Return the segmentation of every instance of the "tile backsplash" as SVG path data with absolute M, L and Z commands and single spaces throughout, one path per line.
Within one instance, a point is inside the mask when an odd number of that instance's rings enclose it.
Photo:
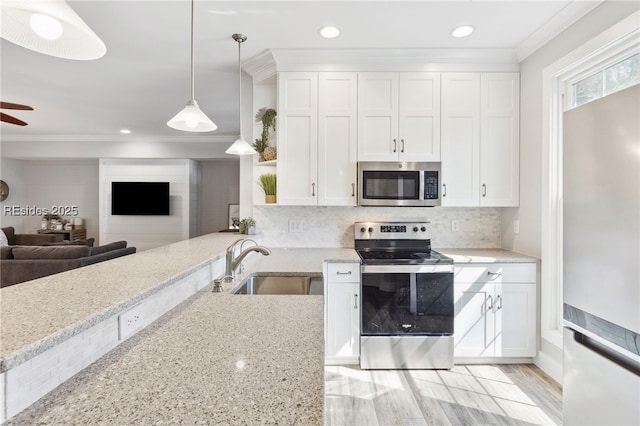
M 407 221 L 418 220 L 431 222 L 431 230 L 432 248 L 501 248 L 501 216 L 499 208 L 463 208 L 441 207 L 428 208 L 396 207 L 324 207 L 302 206 L 261 206 L 255 205 L 253 212 L 258 232 L 262 233 L 264 244 L 273 247 L 354 247 L 353 223 L 360 221 Z M 289 232 L 289 220 L 301 221 L 301 232 Z M 452 219 L 458 222 L 458 230 L 453 233 L 451 223 Z

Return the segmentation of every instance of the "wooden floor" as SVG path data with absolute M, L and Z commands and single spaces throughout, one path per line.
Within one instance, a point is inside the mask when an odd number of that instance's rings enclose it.
M 534 365 L 521 364 L 517 365 L 457 365 L 451 370 L 362 370 L 357 366 L 325 366 L 325 426 L 351 425 L 355 426 L 436 425 L 560 425 L 562 421 L 562 398 L 561 387 Z

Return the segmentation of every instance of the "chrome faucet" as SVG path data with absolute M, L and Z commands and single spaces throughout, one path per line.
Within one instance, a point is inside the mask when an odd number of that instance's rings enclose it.
M 226 251 L 226 263 L 224 276 L 234 276 L 236 270 L 246 256 L 252 252 L 258 252 L 266 256 L 271 254 L 271 252 L 268 248 L 258 245 L 255 241 L 248 239 L 239 239 L 229 246 Z M 241 250 L 237 257 L 234 257 L 235 248 L 239 243 L 241 243 L 240 250 Z M 243 250 L 242 249 L 245 242 L 253 242 L 254 246 L 249 247 Z

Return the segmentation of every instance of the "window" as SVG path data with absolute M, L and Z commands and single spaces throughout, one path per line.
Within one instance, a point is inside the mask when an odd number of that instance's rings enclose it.
M 579 81 L 572 84 L 572 98 L 571 107 L 576 107 L 597 99 L 624 89 L 640 82 L 640 54 L 635 54 L 601 70 Z

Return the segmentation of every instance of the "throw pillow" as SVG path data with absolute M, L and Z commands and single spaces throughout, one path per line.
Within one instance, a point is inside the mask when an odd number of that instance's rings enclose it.
M 8 243 L 8 239 L 6 235 L 3 230 L 0 230 L 0 247 L 6 246 L 10 245 Z

